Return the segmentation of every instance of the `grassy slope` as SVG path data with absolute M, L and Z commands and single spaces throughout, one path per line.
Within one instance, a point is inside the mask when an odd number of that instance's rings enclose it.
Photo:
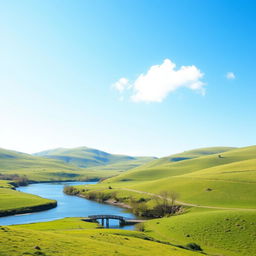
M 7 188 L 14 189 L 14 186 L 7 181 L 5 180 L 0 180 L 0 188 Z
M 192 150 L 184 151 L 184 152 L 157 159 L 153 162 L 151 162 L 146 166 L 149 167 L 153 167 L 165 164 L 169 164 L 171 162 L 178 162 L 180 161 L 192 159 L 204 156 L 215 154 L 220 154 L 234 149 L 236 148 L 230 147 L 209 147 L 207 148 L 201 148 Z
M 122 161 L 120 156 L 120 162 L 113 164 L 109 165 L 105 165 L 104 168 L 97 168 L 97 167 L 88 169 L 84 168 L 80 168 L 73 164 L 69 164 L 60 160 L 46 158 L 22 153 L 3 149 L 0 149 L 0 173 L 7 174 L 13 174 L 26 175 L 30 180 L 37 181 L 71 180 L 100 178 L 110 177 L 120 173 L 120 172 L 134 167 L 143 164 L 152 159 L 146 157 L 144 158 L 142 157 L 138 159 L 132 159 L 128 161 Z
M 71 179 L 79 176 L 78 172 L 79 168 L 70 165 L 64 164 L 62 162 L 55 160 L 41 158 L 18 152 L 2 149 L 0 149 L 0 172 L 4 174 L 8 173 L 9 174 L 13 174 L 26 175 L 29 179 L 38 181 L 51 180 Z
M 212 253 L 218 253 L 218 255 L 241 256 L 251 256 L 256 255 L 256 227 L 255 214 L 254 212 L 238 211 L 196 211 L 179 216 L 154 220 L 150 221 L 146 223 L 146 229 L 150 235 L 158 239 L 178 244 L 186 244 L 190 242 L 195 242 L 203 247 L 204 250 Z
M 93 256 L 109 255 L 132 256 L 157 255 L 170 256 L 195 256 L 200 254 L 168 245 L 146 240 L 146 236 L 142 233 L 122 230 L 100 229 L 95 229 L 95 224 L 83 222 L 77 218 L 69 218 L 67 219 L 45 223 L 7 227 L 0 228 L 0 256 L 36 255 L 67 256 L 71 255 L 76 256 L 84 255 Z
M 248 147 L 234 150 L 222 154 L 223 158 L 219 158 L 215 155 L 200 158 L 191 160 L 187 160 L 179 163 L 178 169 L 182 175 L 178 175 L 172 176 L 172 170 L 170 176 L 165 178 L 160 179 L 147 182 L 140 182 L 130 187 L 140 190 L 157 193 L 161 190 L 177 191 L 180 195 L 180 200 L 190 203 L 213 206 L 232 207 L 256 208 L 256 204 L 255 200 L 256 194 L 256 169 L 255 165 L 256 161 L 256 147 Z M 171 165 L 170 169 L 175 168 Z
M 199 157 L 192 159 L 167 163 L 166 159 L 160 159 L 135 169 L 129 171 L 116 177 L 109 179 L 98 185 L 89 187 L 92 190 L 102 191 L 104 193 L 109 193 L 108 186 L 112 187 L 120 197 L 128 198 L 131 196 L 138 198 L 144 197 L 147 198 L 151 196 L 143 193 L 136 196 L 134 191 L 130 191 L 124 190 L 124 188 L 133 189 L 157 194 L 161 191 L 165 190 L 179 192 L 179 201 L 201 205 L 225 208 L 239 208 L 242 210 L 215 210 L 198 208 L 198 210 L 193 210 L 186 214 L 164 219 L 153 220 L 146 224 L 148 230 L 152 230 L 149 234 L 158 239 L 162 239 L 179 244 L 185 244 L 189 242 L 194 242 L 198 243 L 209 251 L 218 255 L 239 256 L 241 255 L 250 256 L 256 255 L 255 240 L 256 235 L 255 228 L 256 211 L 247 209 L 256 209 L 256 146 L 246 147 L 247 148 L 235 149 L 221 153 L 221 158 L 216 154 Z
M 138 164 L 142 164 L 145 162 L 150 161 L 154 159 L 153 157 L 134 157 L 123 155 L 110 154 L 106 152 L 86 147 L 81 147 L 77 148 L 68 149 L 64 148 L 61 148 L 40 152 L 34 155 L 61 160 L 67 163 L 71 163 L 79 167 L 85 168 L 89 167 L 100 166 L 109 164 L 113 164 L 121 162 L 137 161 Z
M 177 191 L 180 195 L 180 200 L 190 203 L 199 204 L 203 204 L 211 206 L 233 207 L 256 208 L 256 204 L 254 199 L 256 195 L 256 172 L 255 168 L 256 154 L 256 146 L 231 150 L 221 154 L 221 158 L 216 154 L 167 164 L 163 164 L 153 167 L 142 166 L 129 171 L 118 176 L 105 181 L 106 184 L 117 184 L 114 186 L 127 187 L 143 191 L 157 193 L 162 190 Z
M 188 160 L 178 161 L 172 161 L 169 159 L 173 159 L 173 155 L 167 158 L 162 158 L 136 168 L 129 171 L 112 179 L 108 180 L 108 182 L 130 181 L 134 180 L 135 181 L 139 181 L 154 180 L 162 178 L 184 174 L 205 168 L 222 164 L 234 161 L 236 156 L 231 159 L 229 158 L 219 158 L 218 155 L 220 154 L 215 154 L 218 148 L 214 148 L 212 155 L 209 147 L 208 150 L 203 149 L 202 152 L 208 152 L 208 154 L 204 153 L 203 155 L 198 153 L 197 157 Z M 200 150 L 193 150 L 191 151 L 187 151 L 186 155 L 191 155 L 191 152 L 200 152 Z M 221 153 L 221 157 L 229 153 L 228 151 L 225 153 Z M 219 148 L 219 152 L 222 152 L 224 150 L 223 148 Z M 183 156 L 186 153 L 182 153 Z M 256 149 L 254 149 L 255 154 Z
M 31 212 L 33 211 L 46 209 L 53 208 L 56 204 L 57 203 L 53 200 L 45 199 L 38 196 L 33 195 L 17 191 L 12 189 L 12 186 L 10 185 L 5 181 L 0 181 L 0 216 L 3 215 L 10 215 L 20 213 Z

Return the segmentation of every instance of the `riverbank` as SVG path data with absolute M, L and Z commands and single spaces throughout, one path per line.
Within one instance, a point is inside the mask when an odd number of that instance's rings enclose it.
M 184 212 L 184 207 L 180 205 L 176 205 L 175 202 L 166 197 L 169 195 L 163 196 L 142 195 L 134 191 L 128 191 L 118 188 L 113 189 L 111 186 L 107 186 L 103 184 L 98 184 L 91 186 L 68 186 L 64 188 L 64 193 L 71 195 L 80 197 L 95 201 L 101 203 L 103 203 L 121 207 L 127 209 L 131 212 L 137 216 L 141 217 L 150 218 L 159 218 L 170 215 L 175 215 L 180 214 Z
M 24 207 L 11 209 L 4 210 L 0 210 L 0 217 L 4 217 L 13 215 L 22 214 L 31 213 L 48 210 L 53 208 L 57 207 L 57 201 L 53 200 L 50 201 L 53 201 L 48 203 L 37 205 Z
M 0 190 L 0 217 L 9 216 L 19 214 L 30 213 L 35 212 L 42 211 L 54 208 L 58 205 L 56 200 L 47 199 L 34 195 L 21 192 L 13 189 L 13 186 L 7 186 L 5 187 L 1 187 Z M 8 182 L 5 183 L 8 184 Z
M 30 194 L 26 194 L 17 190 L 18 187 L 23 187 L 34 184 L 47 183 L 73 182 L 98 182 L 100 179 L 87 179 L 82 181 L 72 180 L 64 180 L 39 181 L 27 180 L 26 185 L 20 185 L 16 182 L 12 180 L 0 180 L 0 217 L 12 216 L 13 215 L 31 213 L 43 211 L 51 209 L 57 207 L 57 201 L 55 200 L 48 199 Z M 16 192 L 10 192 L 14 190 Z
M 124 212 L 123 208 L 117 206 L 119 205 L 102 204 L 91 200 L 87 200 L 83 198 L 77 197 L 72 197 L 63 193 L 63 189 L 65 185 L 85 185 L 94 184 L 94 182 L 75 182 L 63 183 L 39 183 L 17 188 L 22 192 L 16 191 L 16 192 L 21 194 L 37 196 L 40 198 L 50 198 L 56 200 L 58 204 L 56 208 L 50 209 L 46 211 L 40 211 L 29 214 L 16 215 L 0 218 L 0 225 L 6 225 L 21 224 L 48 221 L 54 220 L 67 217 L 80 217 L 84 218 L 90 215 L 105 214 L 110 214 L 122 216 L 129 219 L 133 219 L 136 217 L 134 215 L 127 211 Z M 114 221 L 109 224 L 115 228 L 118 227 L 117 223 Z M 133 227 L 124 227 L 124 229 L 133 229 Z M 32 210 L 37 210 L 35 209 L 29 209 Z

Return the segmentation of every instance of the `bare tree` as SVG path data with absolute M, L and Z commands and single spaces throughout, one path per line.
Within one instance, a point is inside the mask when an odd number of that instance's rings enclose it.
M 179 196 L 179 194 L 173 191 L 171 192 L 169 192 L 169 195 L 171 202 L 172 207 L 175 203 L 175 202 Z

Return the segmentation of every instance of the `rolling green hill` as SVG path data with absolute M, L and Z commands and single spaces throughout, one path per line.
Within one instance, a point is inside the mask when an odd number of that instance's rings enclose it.
M 125 187 L 136 190 L 154 193 L 158 193 L 163 190 L 178 192 L 180 200 L 190 204 L 195 204 L 224 207 L 229 207 L 256 208 L 256 204 L 255 200 L 256 194 L 256 146 L 252 146 L 238 149 L 234 149 L 218 154 L 213 154 L 199 157 L 192 159 L 175 162 L 166 163 L 162 164 L 161 159 L 157 160 L 160 164 L 152 167 L 150 163 L 128 171 L 115 177 L 106 180 L 102 183 L 110 184 L 114 187 Z
M 209 210 L 207 211 L 197 211 L 174 217 L 152 220 L 146 223 L 147 234 L 152 236 L 157 239 L 178 244 L 186 244 L 192 241 L 200 245 L 207 252 L 216 255 L 241 256 L 251 256 L 256 255 L 256 231 L 255 212 L 245 211 L 223 211 Z
M 93 179 L 97 179 L 109 177 L 116 175 L 123 171 L 136 167 L 154 159 L 150 157 L 134 157 L 114 155 L 103 152 L 98 154 L 106 155 L 105 164 L 101 169 L 99 165 L 91 168 L 81 168 L 77 166 L 80 160 L 82 163 L 85 156 L 85 163 L 91 157 L 91 164 L 96 161 L 92 159 L 96 158 L 96 152 L 101 152 L 96 150 L 93 154 L 92 151 L 86 155 L 84 151 L 80 148 L 79 149 L 71 150 L 74 153 L 70 153 L 69 159 L 74 159 L 69 161 L 69 163 L 60 157 L 52 158 L 36 156 L 14 151 L 4 149 L 0 149 L 0 173 L 5 174 L 12 174 L 25 175 L 32 181 L 78 180 Z M 101 163 L 98 157 L 98 163 L 104 164 L 102 159 Z
M 148 167 L 153 167 L 165 164 L 168 164 L 172 162 L 178 162 L 180 161 L 192 159 L 204 156 L 216 154 L 220 154 L 224 152 L 230 151 L 231 150 L 236 148 L 232 147 L 209 147 L 207 148 L 201 148 L 192 150 L 184 151 L 184 152 L 157 159 L 156 160 L 151 162 L 147 165 L 144 167 L 150 168 Z
M 4 149 L 0 149 L 0 173 L 5 174 L 12 174 L 25 175 L 31 180 L 37 181 L 56 180 L 74 179 L 80 176 L 80 169 L 75 166 L 69 165 L 57 160 L 50 159 L 46 159 L 41 157 L 31 156 L 31 155 L 9 150 Z
M 227 148 L 222 151 L 216 150 L 206 154 L 200 153 L 201 149 L 193 151 L 199 153 L 195 155 L 190 151 L 156 160 L 128 171 L 117 176 L 106 180 L 99 184 L 87 187 L 84 191 L 82 186 L 78 188 L 88 194 L 92 193 L 109 198 L 113 193 L 114 199 L 131 205 L 135 203 L 128 199 L 133 197 L 133 200 L 147 202 L 141 207 L 145 209 L 153 206 L 157 197 L 162 191 L 173 192 L 177 195 L 176 204 L 183 205 L 185 213 L 174 217 L 153 220 L 146 223 L 146 233 L 157 239 L 183 245 L 187 243 L 197 243 L 208 253 L 212 255 L 233 256 L 252 256 L 256 254 L 256 238 L 255 234 L 256 226 L 256 146 L 240 148 Z
M 97 225 L 93 223 L 87 223 L 78 218 L 66 218 L 66 219 L 49 222 L 25 225 L 11 226 L 8 227 L 4 226 L 0 227 L 0 252 L 1 256 L 35 255 L 64 256 L 79 256 L 83 255 L 92 256 L 100 256 L 104 255 L 115 256 L 138 256 L 159 255 L 159 253 L 163 256 L 197 256 L 201 255 L 200 253 L 179 248 L 172 245 L 154 241 L 144 233 L 140 232 L 122 230 L 108 229 L 97 229 Z
M 236 151 L 232 148 L 223 147 L 225 148 L 219 147 L 217 148 L 207 148 L 188 151 L 180 154 L 172 155 L 168 157 L 161 158 L 138 167 L 131 170 L 127 172 L 112 179 L 108 180 L 109 182 L 130 181 L 139 181 L 154 180 L 166 177 L 174 176 L 184 174 L 205 168 L 229 162 L 235 161 L 236 156 L 231 159 L 222 157 L 230 151 Z M 172 160 L 182 156 L 182 157 L 187 159 L 176 161 Z M 249 155 L 245 154 L 244 159 L 249 159 L 245 157 L 250 157 Z M 220 154 L 222 158 L 218 158 Z
M 123 155 L 110 154 L 106 152 L 86 147 L 81 147 L 77 148 L 69 149 L 61 148 L 40 152 L 33 155 L 44 157 L 46 158 L 57 159 L 63 161 L 67 163 L 71 163 L 78 166 L 82 168 L 98 166 L 113 164 L 122 162 L 127 163 L 130 161 L 137 162 L 138 164 L 143 163 L 154 160 L 154 157 L 135 157 Z

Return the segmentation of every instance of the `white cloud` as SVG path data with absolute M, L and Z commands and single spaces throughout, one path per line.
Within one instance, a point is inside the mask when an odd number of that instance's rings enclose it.
M 236 78 L 234 73 L 232 72 L 227 72 L 226 77 L 228 80 L 232 80 Z
M 120 78 L 117 82 L 113 84 L 113 87 L 120 92 L 122 92 L 126 89 L 128 89 L 129 85 L 129 80 L 125 78 Z
M 170 59 L 165 59 L 163 63 L 159 65 L 155 65 L 150 67 L 146 74 L 141 74 L 133 83 L 128 86 L 123 86 L 123 87 L 119 85 L 121 78 L 117 83 L 116 89 L 121 92 L 125 89 L 129 89 L 132 91 L 131 99 L 136 102 L 162 102 L 166 98 L 168 94 L 173 92 L 180 88 L 184 87 L 192 90 L 197 91 L 204 95 L 205 94 L 204 83 L 199 80 L 203 77 L 203 73 L 194 65 L 190 66 L 183 66 L 179 69 L 176 69 L 176 65 Z M 125 88 L 121 90 L 117 88 Z

